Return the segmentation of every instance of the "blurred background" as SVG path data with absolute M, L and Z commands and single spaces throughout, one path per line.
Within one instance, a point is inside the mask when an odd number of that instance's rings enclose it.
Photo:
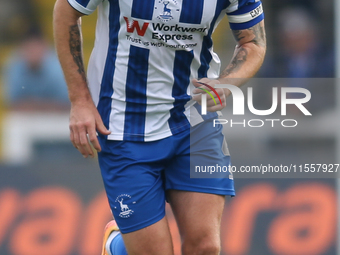
M 69 104 L 65 82 L 53 48 L 52 21 L 53 0 L 0 0 L 0 207 L 0 255 L 100 255 L 103 227 L 111 218 L 96 159 L 84 159 L 69 142 L 68 117 Z M 306 118 L 296 107 L 288 107 L 286 119 L 295 119 L 300 123 L 295 129 L 264 127 L 260 129 L 224 126 L 234 166 L 264 164 L 279 165 L 330 164 L 339 163 L 336 139 L 339 127 L 339 117 L 336 113 L 335 58 L 335 28 L 334 13 L 335 5 L 334 1 L 300 0 L 263 0 L 265 12 L 268 47 L 266 59 L 256 78 L 247 85 L 254 88 L 254 106 L 258 109 L 269 109 L 272 101 L 271 87 L 302 87 L 311 91 L 312 98 L 306 106 L 314 116 Z M 233 199 L 228 198 L 222 224 L 222 255 L 333 255 L 340 254 L 337 248 L 338 200 L 336 179 L 329 176 L 315 177 L 307 174 L 298 176 L 259 176 L 252 178 L 235 178 L 237 197 Z M 233 53 L 235 43 L 225 17 L 214 33 L 214 48 L 221 58 L 223 68 L 227 65 Z M 83 18 L 84 56 L 87 64 L 93 45 L 96 14 Z M 176 255 L 180 254 L 180 241 L 174 220 L 168 208 L 170 226 L 175 244 Z M 260 119 L 248 113 L 243 119 Z M 284 119 L 278 112 L 273 118 Z M 232 118 L 227 111 L 224 116 L 228 119 Z M 201 219 L 208 223 L 210 219 Z

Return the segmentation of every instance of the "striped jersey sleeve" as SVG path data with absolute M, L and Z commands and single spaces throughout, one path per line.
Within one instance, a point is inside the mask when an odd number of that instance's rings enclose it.
M 95 10 L 97 7 L 102 1 L 103 0 L 68 0 L 69 4 L 75 9 L 80 12 L 86 15 L 88 15 L 95 11 Z
M 233 0 L 230 5 L 227 9 L 227 14 L 231 30 L 240 30 L 249 28 L 255 25 L 264 19 L 264 16 L 262 4 L 260 0 Z

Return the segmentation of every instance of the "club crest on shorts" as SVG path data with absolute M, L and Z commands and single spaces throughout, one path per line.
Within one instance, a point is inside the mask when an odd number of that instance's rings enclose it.
M 154 8 L 160 11 L 160 15 L 157 16 L 157 18 L 163 22 L 168 22 L 168 21 L 173 19 L 173 15 L 172 17 L 173 12 L 178 11 L 180 10 L 175 6 L 177 5 L 177 1 L 175 0 L 159 0 L 156 7 Z
M 127 194 L 122 194 L 118 196 L 115 201 L 117 203 L 119 203 L 119 206 L 121 213 L 120 211 L 119 216 L 123 218 L 127 218 L 131 216 L 132 215 L 134 211 L 130 209 L 129 205 L 127 204 L 131 204 L 131 202 L 129 201 L 131 198 L 131 196 Z M 132 202 L 132 203 L 133 204 L 137 203 L 136 202 Z M 118 207 L 115 207 L 116 210 Z

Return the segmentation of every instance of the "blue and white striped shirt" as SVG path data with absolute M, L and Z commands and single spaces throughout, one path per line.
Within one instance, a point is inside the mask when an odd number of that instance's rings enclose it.
M 213 79 L 219 78 L 220 62 L 218 57 L 213 51 L 211 35 L 222 18 L 227 14 L 231 29 L 246 29 L 260 22 L 263 18 L 263 12 L 260 0 L 129 0 L 68 0 L 71 6 L 80 12 L 86 14 L 90 14 L 98 7 L 98 18 L 95 45 L 90 60 L 88 71 L 88 77 L 89 85 L 93 99 L 106 126 L 112 132 L 107 138 L 111 140 L 150 141 L 161 139 L 185 130 L 207 118 L 211 118 L 215 112 L 201 117 L 199 106 L 192 101 L 190 95 L 193 88 L 192 79 L 207 77 Z

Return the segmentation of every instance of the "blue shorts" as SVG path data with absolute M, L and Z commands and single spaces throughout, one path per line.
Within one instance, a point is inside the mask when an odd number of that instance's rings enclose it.
M 166 190 L 170 189 L 235 196 L 233 180 L 228 173 L 225 178 L 190 178 L 190 168 L 193 162 L 201 166 L 204 160 L 215 165 L 230 166 L 230 155 L 225 151 L 226 147 L 221 125 L 213 126 L 212 121 L 206 121 L 190 129 L 177 134 L 157 141 L 147 142 L 114 141 L 99 138 L 102 150 L 98 155 L 102 176 L 111 209 L 117 223 L 122 233 L 129 233 L 144 228 L 161 220 L 165 215 Z

